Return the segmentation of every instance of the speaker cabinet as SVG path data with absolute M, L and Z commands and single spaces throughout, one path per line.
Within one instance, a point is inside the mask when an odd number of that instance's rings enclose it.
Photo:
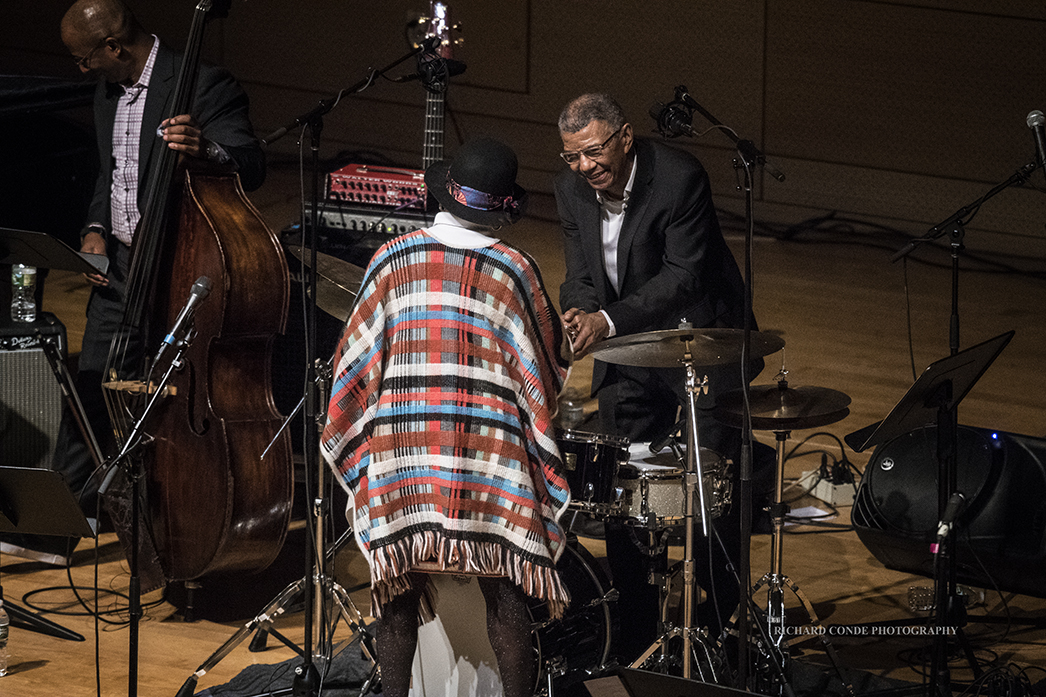
M 63 401 L 60 387 L 43 349 L 44 342 L 53 342 L 64 359 L 66 352 L 65 327 L 50 313 L 41 313 L 35 323 L 14 323 L 8 318 L 0 327 L 0 464 L 7 466 L 36 467 L 50 468 L 62 414 Z
M 988 429 L 960 426 L 958 430 L 957 487 L 967 502 L 957 521 L 956 565 L 959 582 L 1046 598 L 1046 440 Z M 879 561 L 889 568 L 932 578 L 934 561 L 929 546 L 935 541 L 938 522 L 938 470 L 935 426 L 917 429 L 879 446 L 868 463 L 852 511 L 852 520 L 859 538 Z

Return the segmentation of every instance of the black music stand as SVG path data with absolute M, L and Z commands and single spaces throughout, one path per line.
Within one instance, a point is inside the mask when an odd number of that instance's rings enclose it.
M 109 260 L 106 255 L 89 254 L 76 251 L 57 238 L 45 233 L 0 227 L 0 264 L 13 264 L 18 263 L 41 268 L 65 270 L 88 274 L 99 274 L 103 275 L 107 272 Z
M 849 446 L 858 452 L 901 436 L 918 427 L 936 423 L 938 468 L 938 514 L 941 522 L 938 532 L 938 544 L 934 545 L 935 628 L 929 692 L 931 697 L 951 694 L 947 657 L 946 623 L 951 622 L 971 665 L 977 674 L 977 664 L 964 634 L 965 614 L 957 593 L 955 544 L 956 528 L 953 522 L 961 512 L 963 498 L 957 487 L 958 426 L 956 413 L 958 405 L 1010 341 L 1015 332 L 1011 330 L 981 343 L 932 363 L 921 375 L 883 421 L 847 435 L 844 439 Z
M 1015 332 L 1012 330 L 930 364 L 890 412 L 885 419 L 844 436 L 844 440 L 856 453 L 906 434 L 912 430 L 936 422 L 941 408 L 953 411 L 1013 337 Z M 951 396 L 943 403 L 934 400 L 945 383 L 951 383 Z
M 94 533 L 64 479 L 58 472 L 43 469 L 0 466 L 0 532 L 8 532 L 69 537 L 93 537 Z M 69 640 L 84 641 L 83 636 L 9 602 L 5 601 L 11 620 L 30 630 Z

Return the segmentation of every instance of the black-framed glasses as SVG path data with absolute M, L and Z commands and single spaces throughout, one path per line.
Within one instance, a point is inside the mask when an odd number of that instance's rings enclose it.
M 96 51 L 106 45 L 107 39 L 103 39 L 100 43 L 93 48 L 85 55 L 82 57 L 71 56 L 78 68 L 88 69 L 87 62 Z
M 579 162 L 581 154 L 591 160 L 597 160 L 602 157 L 605 149 L 611 140 L 621 132 L 625 124 L 622 124 L 619 128 L 608 137 L 602 144 L 591 146 L 580 151 L 564 151 L 559 154 L 565 162 L 571 165 Z

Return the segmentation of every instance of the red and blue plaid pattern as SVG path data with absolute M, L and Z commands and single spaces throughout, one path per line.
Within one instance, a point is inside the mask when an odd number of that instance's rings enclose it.
M 377 607 L 406 588 L 406 574 L 420 562 L 434 560 L 439 566 L 471 573 L 507 575 L 531 596 L 546 600 L 558 615 L 568 598 L 554 567 L 566 541 L 558 521 L 569 501 L 552 419 L 568 367 L 559 350 L 562 340 L 562 324 L 543 288 L 535 263 L 526 254 L 501 242 L 479 250 L 448 247 L 419 231 L 395 239 L 380 249 L 369 266 L 357 302 L 335 356 L 335 378 L 321 450 L 350 494 L 355 534 L 370 564 L 373 592 Z

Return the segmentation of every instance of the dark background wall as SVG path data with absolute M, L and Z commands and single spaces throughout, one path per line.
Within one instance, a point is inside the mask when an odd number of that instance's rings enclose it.
M 560 168 L 556 119 L 562 104 L 583 91 L 602 90 L 618 96 L 640 134 L 654 130 L 648 108 L 672 98 L 675 85 L 684 84 L 705 108 L 744 138 L 753 140 L 787 177 L 782 184 L 760 173 L 756 182 L 756 215 L 761 222 L 785 227 L 833 211 L 838 218 L 876 223 L 916 236 L 978 198 L 1034 158 L 1034 142 L 1025 118 L 1032 109 L 1046 110 L 1046 2 L 1026 0 L 740 0 L 729 2 L 686 0 L 615 1 L 611 0 L 455 0 L 450 6 L 464 41 L 455 54 L 469 66 L 448 92 L 447 154 L 464 138 L 484 132 L 511 142 L 520 155 L 523 185 L 537 192 L 549 192 L 551 176 Z M 407 52 L 405 26 L 429 8 L 426 0 L 234 0 L 230 16 L 209 27 L 206 57 L 231 67 L 249 92 L 257 130 L 263 136 Z M 425 93 L 419 84 L 379 80 L 361 94 L 346 96 L 325 119 L 321 157 L 378 155 L 406 167 L 420 167 Z M 69 3 L 65 0 L 6 3 L 0 34 L 0 73 L 78 77 L 58 36 L 58 23 Z M 967 230 L 968 247 L 1042 259 L 1046 252 L 1044 178 L 1038 171 L 1027 186 L 1005 190 L 983 206 Z M 727 217 L 744 214 L 730 139 L 716 130 L 699 138 L 674 141 L 698 154 L 711 173 L 718 205 Z M 143 23 L 175 47 L 183 45 L 194 6 L 189 1 L 132 0 Z M 294 133 L 271 146 L 273 161 L 297 155 Z M 710 125 L 698 114 L 693 125 L 702 132 Z M 412 70 L 408 62 L 396 74 Z

